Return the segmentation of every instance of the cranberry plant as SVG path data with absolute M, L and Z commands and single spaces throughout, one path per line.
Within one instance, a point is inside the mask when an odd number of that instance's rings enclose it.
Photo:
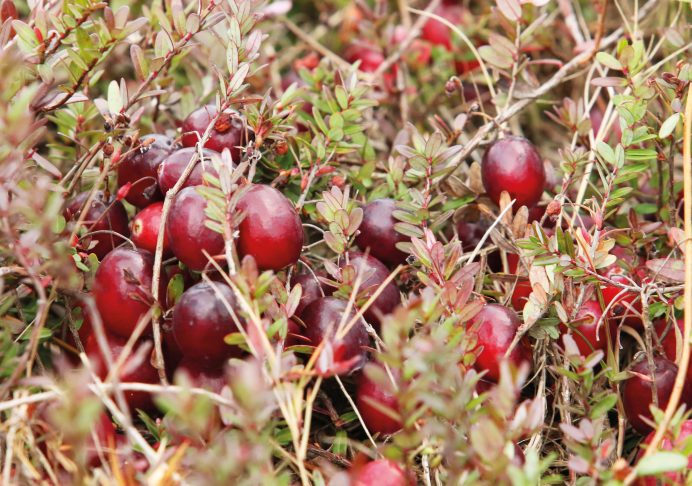
M 0 483 L 5 484 L 275 484 L 328 485 L 493 484 L 685 484 L 691 480 L 692 334 L 692 127 L 690 6 L 686 1 L 472 0 L 167 0 L 158 2 L 5 0 L 0 3 L 0 396 Z

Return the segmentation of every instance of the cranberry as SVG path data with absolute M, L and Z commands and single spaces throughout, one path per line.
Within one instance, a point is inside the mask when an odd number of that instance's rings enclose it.
M 107 330 L 115 334 L 125 337 L 129 337 L 135 328 L 138 322 L 150 309 L 153 303 L 151 291 L 154 261 L 154 256 L 147 251 L 118 248 L 109 253 L 100 264 L 95 276 L 92 290 L 99 313 Z M 161 278 L 159 284 L 159 296 L 163 299 L 166 294 L 166 279 Z
M 607 308 L 614 300 L 615 302 L 610 308 L 610 313 L 613 317 L 616 324 L 619 324 L 625 315 L 624 324 L 637 329 L 643 329 L 643 322 L 641 318 L 642 308 L 638 293 L 626 291 L 619 297 L 617 296 L 624 290 L 620 287 L 609 284 L 604 284 L 601 289 L 606 307 Z M 629 286 L 630 282 L 624 275 L 615 274 L 611 274 L 610 279 Z
M 363 72 L 375 72 L 380 65 L 384 62 L 385 57 L 381 50 L 374 46 L 358 44 L 353 44 L 347 48 L 344 54 L 345 59 L 350 63 L 355 63 L 356 61 L 360 61 L 359 70 Z
M 370 297 L 388 277 L 390 272 L 379 260 L 372 256 L 357 252 L 350 252 L 348 255 L 348 264 L 354 267 L 356 271 L 355 279 L 360 278 L 360 284 L 358 288 L 358 294 Z M 391 313 L 401 301 L 400 295 L 396 286 L 393 282 L 389 282 L 364 314 L 365 319 L 378 328 L 381 322 L 380 317 Z M 342 261 L 341 268 L 344 268 L 346 261 Z M 355 281 L 351 284 L 355 285 Z
M 577 325 L 575 330 L 569 329 L 563 325 L 561 326 L 564 333 L 571 332 L 581 355 L 585 357 L 590 355 L 596 350 L 606 350 L 607 346 L 607 337 L 606 326 L 610 325 L 608 319 L 603 320 L 598 326 L 598 324 L 603 314 L 600 305 L 597 300 L 590 300 L 583 303 L 579 309 L 575 317 L 575 321 L 582 321 Z M 615 330 L 611 328 L 611 337 Z
M 204 147 L 221 153 L 225 148 L 229 148 L 233 162 L 241 159 L 241 148 L 246 146 L 250 140 L 254 140 L 254 133 L 247 126 L 241 115 L 232 110 L 226 110 L 215 123 L 210 136 Z M 182 141 L 184 147 L 194 147 L 201 138 L 215 117 L 218 111 L 214 105 L 207 105 L 192 112 L 184 121 L 182 125 L 183 136 Z
M 227 383 L 223 365 L 217 365 L 211 366 L 196 359 L 188 358 L 184 358 L 179 365 L 178 370 L 183 371 L 189 377 L 191 385 L 198 388 L 204 388 L 219 394 Z
M 405 262 L 408 255 L 396 247 L 396 243 L 410 241 L 407 237 L 395 230 L 394 226 L 397 222 L 393 215 L 397 204 L 391 199 L 378 199 L 364 206 L 362 223 L 355 241 L 359 248 L 364 251 L 368 249 L 371 255 L 383 262 L 390 265 L 397 265 Z
M 134 153 L 118 164 L 117 168 L 118 184 L 121 187 L 128 183 L 132 184 L 125 198 L 129 202 L 138 207 L 144 207 L 153 202 L 160 200 L 162 196 L 157 183 L 157 169 L 159 165 L 175 148 L 174 140 L 164 135 L 152 134 L 141 137 L 141 147 L 134 149 Z
M 137 247 L 148 251 L 155 254 L 163 207 L 163 202 L 157 202 L 151 204 L 139 212 L 132 220 L 132 240 Z M 167 235 L 164 234 L 163 247 L 163 256 L 170 256 L 170 247 Z
M 402 423 L 397 419 L 392 417 L 392 413 L 396 414 L 398 410 L 398 404 L 397 397 L 393 394 L 393 390 L 387 389 L 392 383 L 387 383 L 383 386 L 369 378 L 364 372 L 360 378 L 356 395 L 356 402 L 358 410 L 363 420 L 369 431 L 381 434 L 392 434 L 401 429 Z M 385 410 L 392 412 L 385 414 Z
M 317 347 L 321 342 L 326 340 L 330 345 L 333 354 L 332 363 L 337 372 L 345 373 L 362 366 L 366 353 L 364 347 L 370 343 L 363 321 L 359 320 L 349 331 L 346 335 L 339 339 L 336 335 L 337 329 L 342 321 L 347 308 L 347 303 L 334 297 L 326 297 L 317 300 L 306 307 L 302 314 L 302 319 L 305 325 L 303 336 L 309 340 L 310 345 Z M 356 313 L 352 310 L 344 319 L 345 325 L 353 319 Z
M 491 225 L 484 220 L 473 222 L 459 220 L 456 225 L 457 234 L 462 245 L 462 249 L 466 252 L 470 252 L 473 251 L 487 231 Z
M 211 257 L 223 253 L 224 245 L 223 236 L 205 226 L 206 215 L 205 210 L 207 202 L 203 196 L 197 191 L 196 187 L 189 187 L 181 190 L 174 199 L 166 223 L 166 235 L 170 243 L 171 250 L 178 259 L 192 270 L 202 271 L 208 263 L 208 259 L 202 251 L 206 251 Z
M 83 227 L 87 229 L 88 233 L 100 231 L 109 231 L 109 233 L 99 233 L 91 235 L 82 240 L 82 244 L 89 253 L 94 253 L 99 259 L 103 259 L 112 249 L 126 241 L 120 236 L 129 237 L 128 217 L 123 204 L 111 198 L 107 199 L 102 191 L 96 192 L 83 220 Z M 81 193 L 69 201 L 64 212 L 66 220 L 75 221 L 79 220 L 82 210 L 91 192 L 87 191 Z
M 500 377 L 500 364 L 514 339 L 520 324 L 517 314 L 509 308 L 496 304 L 486 304 L 473 319 L 473 327 L 477 329 L 477 346 L 483 348 L 477 355 L 475 367 L 478 371 L 487 371 L 485 378 L 497 382 Z M 521 340 L 514 348 L 508 357 L 513 364 L 518 365 L 524 361 L 531 362 L 531 351 Z
M 300 284 L 302 289 L 302 292 L 300 300 L 295 312 L 295 315 L 300 316 L 303 310 L 311 303 L 326 295 L 327 293 L 321 283 L 316 277 L 309 273 L 294 275 L 291 279 L 291 287 Z
M 529 281 L 525 280 L 519 280 L 516 284 L 513 292 L 511 298 L 511 304 L 513 308 L 517 311 L 523 311 L 525 305 L 529 298 L 529 297 L 533 290 Z
M 680 450 L 689 442 L 688 438 L 692 435 L 692 420 L 687 420 L 681 424 L 679 433 L 676 438 L 670 436 L 670 434 L 663 438 L 659 446 L 659 450 L 666 451 Z M 667 481 L 665 484 L 685 484 L 685 472 L 669 472 L 664 474 Z M 658 483 L 655 477 L 644 477 L 639 480 L 639 486 L 656 486 Z M 644 440 L 643 444 L 648 446 L 656 433 L 652 431 Z M 692 469 L 692 454 L 688 454 L 688 471 Z M 643 456 L 644 451 L 640 451 L 639 458 Z
M 288 347 L 307 344 L 305 339 L 302 335 L 302 327 L 296 320 L 292 319 L 288 319 L 287 326 L 287 334 L 284 343 L 284 348 L 288 348 Z
M 161 327 L 161 333 L 166 370 L 168 376 L 171 377 L 183 359 L 183 352 L 175 339 L 172 331 L 170 319 L 165 319 Z
M 277 271 L 287 266 L 295 264 L 299 259 L 303 243 L 303 232 L 302 225 L 293 205 L 281 192 L 274 188 L 266 185 L 253 185 L 242 197 L 237 206 L 245 215 L 239 226 L 239 236 L 237 242 L 237 247 L 241 256 L 251 255 L 261 270 L 273 269 Z
M 141 383 L 156 384 L 160 382 L 157 370 L 151 364 L 149 351 L 143 357 L 139 351 L 145 346 L 149 346 L 149 350 L 153 350 L 153 344 L 150 340 L 135 345 L 120 368 L 118 378 L 121 383 Z M 107 360 L 100 349 L 96 335 L 92 334 L 88 339 L 84 350 L 92 363 L 95 372 L 103 381 L 107 377 L 110 371 Z M 150 393 L 139 391 L 123 391 L 124 395 L 129 406 L 134 409 L 150 410 L 154 404 Z M 118 361 L 129 339 L 108 333 L 105 335 L 108 347 L 113 364 Z
M 164 159 L 158 168 L 157 175 L 159 187 L 164 194 L 168 192 L 178 181 L 182 175 L 186 167 L 196 152 L 196 148 L 183 148 L 172 153 Z M 203 149 L 203 155 L 201 159 L 197 161 L 195 167 L 189 175 L 182 187 L 190 187 L 204 184 L 203 176 L 205 172 L 210 172 L 215 175 L 216 173 L 213 167 L 211 160 L 215 153 L 211 150 Z
M 546 177 L 543 162 L 535 146 L 523 137 L 510 136 L 496 141 L 486 151 L 482 160 L 481 172 L 483 184 L 489 196 L 495 203 L 499 204 L 501 193 L 506 190 L 515 201 L 514 209 L 524 205 L 530 207 L 538 203 L 542 195 Z
M 393 461 L 385 459 L 371 461 L 352 472 L 353 484 L 356 486 L 409 486 L 412 484 L 407 474 Z
M 626 415 L 633 428 L 641 434 L 649 433 L 651 428 L 644 419 L 652 420 L 652 416 L 649 409 L 652 402 L 652 387 L 651 372 L 646 358 L 637 363 L 631 368 L 632 372 L 637 373 L 622 383 L 622 396 Z M 674 363 L 663 357 L 654 357 L 654 372 L 656 383 L 656 389 L 658 401 L 658 408 L 665 409 L 673 388 L 678 368 Z
M 591 110 L 589 115 L 593 132 L 595 138 L 599 131 L 603 120 L 604 113 L 598 106 L 594 106 Z M 615 120 L 610 129 L 610 132 L 605 134 L 603 138 L 606 141 L 612 138 L 614 140 L 618 142 L 621 140 L 622 134 L 621 128 L 618 120 Z
M 239 348 L 224 343 L 225 336 L 238 330 L 232 316 L 221 297 L 233 308 L 237 318 L 241 319 L 236 310 L 236 299 L 233 291 L 226 283 L 217 282 L 211 283 L 201 282 L 186 290 L 180 298 L 173 310 L 172 329 L 175 338 L 183 353 L 185 359 L 203 360 L 209 365 L 220 363 L 231 357 L 239 355 Z
M 654 327 L 659 338 L 666 357 L 673 362 L 677 362 L 678 352 L 678 343 L 684 335 L 684 319 L 676 319 L 677 332 L 673 326 L 668 326 L 666 321 L 663 319 L 655 322 Z M 685 384 L 682 395 L 682 399 L 687 403 L 689 409 L 692 405 L 692 366 L 688 366 Z M 682 351 L 682 342 L 680 348 Z M 680 339 L 678 339 L 678 332 Z
M 452 51 L 452 38 L 453 34 L 451 30 L 448 26 L 436 19 L 430 18 L 424 25 L 421 32 L 421 38 L 435 45 L 444 47 L 448 51 Z M 462 21 L 464 11 L 460 6 L 447 4 L 442 4 L 436 9 L 434 13 L 448 21 L 454 25 L 459 25 Z

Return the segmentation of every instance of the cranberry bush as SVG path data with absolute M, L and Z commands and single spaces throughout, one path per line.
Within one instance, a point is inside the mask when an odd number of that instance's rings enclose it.
M 511 484 L 683 484 L 692 480 L 690 337 L 692 333 L 692 128 L 690 2 L 675 0 L 622 1 L 536 0 L 210 0 L 186 1 L 2 0 L 0 7 L 0 467 L 1 484 L 291 484 L 314 485 Z

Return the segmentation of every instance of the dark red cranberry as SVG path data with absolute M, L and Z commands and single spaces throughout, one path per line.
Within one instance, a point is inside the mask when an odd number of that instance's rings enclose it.
M 606 308 L 614 301 L 616 302 L 610 307 L 610 314 L 618 325 L 622 322 L 627 325 L 636 329 L 643 329 L 643 322 L 641 318 L 642 308 L 638 293 L 627 291 L 623 292 L 623 288 L 609 284 L 605 284 L 601 288 Z M 630 281 L 623 275 L 615 274 L 611 274 L 609 279 L 626 285 L 630 285 Z M 622 316 L 626 316 L 623 321 Z
M 291 285 L 294 286 L 300 283 L 302 290 L 301 297 L 297 309 L 296 307 L 295 315 L 300 316 L 303 310 L 311 303 L 326 295 L 324 288 L 316 276 L 309 273 L 293 275 L 291 281 Z
M 396 209 L 396 202 L 391 199 L 378 199 L 367 204 L 363 209 L 363 219 L 355 241 L 359 248 L 364 251 L 368 250 L 372 256 L 389 265 L 397 265 L 405 262 L 408 255 L 396 247 L 396 243 L 410 241 L 410 239 L 395 230 L 394 226 L 398 221 L 393 217 L 393 213 Z
M 198 191 L 195 187 L 189 187 L 181 190 L 174 199 L 166 223 L 166 235 L 170 243 L 171 250 L 178 259 L 192 270 L 201 271 L 207 266 L 208 260 L 203 251 L 207 252 L 212 257 L 223 253 L 224 245 L 223 236 L 205 226 L 206 217 L 205 212 L 207 201 Z
M 136 214 L 132 221 L 132 231 L 131 238 L 137 247 L 148 251 L 155 254 L 163 207 L 163 202 L 157 202 L 151 204 Z M 167 235 L 164 234 L 163 246 L 162 247 L 164 256 L 171 256 L 170 247 Z
M 487 223 L 487 221 L 483 220 L 472 222 L 459 220 L 456 225 L 457 234 L 462 245 L 463 252 L 470 252 L 474 250 L 491 225 Z M 488 239 L 485 241 L 489 241 L 489 237 Z
M 607 335 L 606 326 L 610 325 L 608 319 L 603 320 L 598 324 L 603 314 L 600 305 L 597 300 L 588 300 L 581 305 L 575 317 L 575 321 L 580 322 L 568 331 L 568 327 L 561 325 L 563 332 L 569 332 L 573 337 L 582 356 L 587 357 L 596 350 L 601 350 L 605 351 L 607 348 Z M 611 337 L 616 329 L 611 329 Z
M 676 319 L 677 331 L 674 326 L 669 326 L 665 319 L 658 320 L 654 324 L 654 328 L 660 340 L 665 355 L 670 361 L 677 362 L 679 346 L 681 356 L 683 343 L 682 342 L 684 334 L 684 319 Z M 682 400 L 686 402 L 689 408 L 692 407 L 692 366 L 688 366 L 687 371 L 686 379 L 682 394 Z M 677 345 L 680 341 L 680 346 Z
M 145 341 L 135 345 L 120 368 L 118 378 L 121 383 L 138 383 L 159 384 L 158 372 L 152 365 L 150 359 L 153 342 Z M 102 352 L 99 346 L 96 335 L 92 334 L 87 341 L 85 351 L 92 363 L 95 373 L 104 381 L 110 372 L 107 359 Z M 134 409 L 148 410 L 152 408 L 153 403 L 151 394 L 141 391 L 123 391 L 124 395 L 129 406 Z M 118 361 L 127 343 L 128 339 L 107 332 L 106 339 L 111 358 L 114 364 Z M 148 346 L 149 353 L 144 351 L 143 346 Z M 145 352 L 145 356 L 140 356 L 141 352 Z
M 366 354 L 364 347 L 369 345 L 369 338 L 363 320 L 358 320 L 345 336 L 341 337 L 336 333 L 343 319 L 347 325 L 355 315 L 353 308 L 348 316 L 343 317 L 347 307 L 347 303 L 334 297 L 326 297 L 317 300 L 306 307 L 301 315 L 305 327 L 302 334 L 309 340 L 310 345 L 317 347 L 324 341 L 328 342 L 332 356 L 327 364 L 326 368 L 338 374 L 346 373 L 362 366 L 364 362 Z M 326 348 L 321 355 L 329 358 L 329 353 Z
M 178 367 L 179 371 L 186 373 L 190 380 L 191 385 L 198 388 L 203 388 L 218 393 L 220 393 L 225 385 L 227 385 L 227 379 L 224 370 L 224 366 L 219 364 L 211 365 L 197 359 L 189 358 L 184 358 L 180 363 Z
M 232 289 L 224 283 L 218 282 L 210 283 L 200 282 L 184 292 L 174 308 L 172 322 L 172 331 L 185 359 L 192 360 L 204 361 L 207 366 L 218 364 L 231 357 L 240 355 L 240 351 L 237 347 L 226 344 L 224 340 L 225 336 L 238 330 L 234 320 L 225 303 L 229 304 L 236 314 L 237 319 L 241 319 L 237 311 L 235 295 Z
M 100 264 L 95 276 L 92 292 L 103 323 L 107 330 L 122 337 L 129 337 L 135 328 L 139 320 L 149 311 L 153 304 L 151 291 L 154 261 L 154 256 L 147 251 L 118 248 L 109 253 Z M 159 284 L 159 296 L 163 299 L 166 294 L 166 278 L 161 278 Z
M 496 382 L 500 379 L 500 364 L 514 339 L 520 324 L 518 316 L 512 309 L 496 304 L 486 304 L 474 318 L 472 327 L 477 330 L 477 347 L 482 349 L 478 355 L 474 366 L 479 371 L 487 371 L 485 378 Z M 529 347 L 525 345 L 524 341 L 520 341 L 514 348 L 508 357 L 509 361 L 517 366 L 523 362 L 531 363 L 531 352 Z
M 358 486 L 410 486 L 412 483 L 405 471 L 400 468 L 398 464 L 388 459 L 380 459 L 371 461 L 352 472 L 353 485 Z
M 225 148 L 229 149 L 233 161 L 240 161 L 241 148 L 246 146 L 250 140 L 254 140 L 254 133 L 248 127 L 240 114 L 232 110 L 226 110 L 215 123 L 210 136 L 204 147 L 221 153 Z M 192 112 L 184 121 L 182 125 L 183 136 L 182 141 L 184 147 L 194 147 L 201 138 L 217 114 L 217 108 L 213 105 L 207 105 Z
M 663 438 L 659 446 L 659 450 L 666 451 L 681 450 L 689 442 L 688 438 L 692 435 L 692 420 L 687 420 L 681 424 L 678 436 L 674 437 L 669 433 Z M 665 484 L 685 484 L 685 472 L 668 472 L 663 475 L 666 480 Z M 644 477 L 639 479 L 638 486 L 655 486 L 659 483 L 655 477 Z M 652 431 L 641 444 L 648 447 L 656 433 Z M 688 459 L 687 474 L 692 468 L 692 453 L 689 453 Z M 638 456 L 640 459 L 644 453 L 643 449 Z
M 380 384 L 375 382 L 364 372 L 360 378 L 356 395 L 356 404 L 359 412 L 366 426 L 370 432 L 382 434 L 392 434 L 401 429 L 402 423 L 397 418 L 391 417 L 398 412 L 398 401 L 391 388 L 391 383 Z
M 543 162 L 535 146 L 523 137 L 510 136 L 496 141 L 486 151 L 482 160 L 481 172 L 483 184 L 489 196 L 495 203 L 499 204 L 501 193 L 506 190 L 512 199 L 517 199 L 514 206 L 515 210 L 524 205 L 530 207 L 534 206 L 540 201 L 543 191 L 546 177 Z
M 109 415 L 105 412 L 101 412 L 93 426 L 93 431 L 96 438 L 95 442 L 94 437 L 90 432 L 86 440 L 86 460 L 88 465 L 93 468 L 98 467 L 101 463 L 101 456 L 99 456 L 99 450 L 103 452 L 107 458 L 110 451 L 114 452 L 118 444 L 118 435 L 115 427 Z M 98 446 L 95 444 L 98 440 Z
M 159 165 L 175 148 L 174 140 L 164 135 L 152 134 L 141 137 L 141 147 L 134 149 L 133 153 L 117 165 L 118 184 L 119 188 L 129 183 L 132 184 L 125 198 L 130 203 L 141 208 L 161 199 L 162 195 L 157 184 L 157 169 Z
M 347 48 L 344 54 L 345 59 L 350 63 L 355 63 L 356 61 L 360 61 L 359 70 L 365 72 L 374 72 L 384 62 L 385 58 L 384 53 L 375 46 L 359 44 L 353 44 Z
M 511 298 L 511 302 L 512 306 L 515 310 L 519 312 L 523 311 L 525 305 L 528 300 L 530 295 L 532 292 L 532 288 L 530 282 L 527 280 L 519 280 L 516 284 L 513 292 Z
M 167 193 L 178 181 L 182 175 L 185 169 L 196 152 L 196 148 L 183 148 L 172 153 L 164 159 L 158 168 L 157 174 L 158 184 L 163 194 Z M 197 161 L 194 168 L 186 180 L 182 187 L 190 187 L 204 184 L 204 180 L 203 176 L 206 171 L 216 175 L 216 171 L 213 167 L 211 159 L 216 153 L 210 150 L 204 149 L 202 158 Z
M 421 38 L 435 45 L 441 46 L 450 51 L 452 50 L 452 36 L 455 35 L 448 26 L 436 19 L 430 18 L 424 25 L 421 32 Z M 435 14 L 445 19 L 454 25 L 459 25 L 462 21 L 464 11 L 459 5 L 442 4 L 435 10 Z
M 97 233 L 83 238 L 80 244 L 87 252 L 96 254 L 99 259 L 103 259 L 110 251 L 125 241 L 120 235 L 124 237 L 129 237 L 129 230 L 127 214 L 122 204 L 112 198 L 107 200 L 102 191 L 97 191 L 87 211 L 83 221 L 83 227 L 87 229 L 87 233 L 103 231 L 110 231 L 106 233 Z M 76 221 L 80 219 L 81 212 L 91 192 L 87 191 L 79 194 L 68 203 L 64 212 L 64 217 L 69 221 Z
M 302 325 L 293 319 L 288 319 L 287 326 L 287 334 L 284 343 L 284 349 L 292 346 L 303 345 L 309 344 L 306 338 L 303 337 L 303 330 Z
M 360 274 L 360 284 L 358 288 L 358 295 L 371 296 L 388 277 L 390 273 L 386 266 L 372 256 L 357 252 L 350 252 L 348 255 L 348 264 L 354 267 L 356 280 Z M 365 319 L 379 329 L 381 320 L 380 317 L 391 313 L 401 301 L 399 291 L 394 283 L 390 282 L 385 286 L 383 290 L 364 314 Z M 346 264 L 345 259 L 341 265 L 342 269 Z M 355 285 L 355 280 L 350 284 Z
M 303 243 L 303 231 L 301 221 L 292 203 L 281 192 L 270 186 L 257 184 L 252 186 L 242 197 L 237 206 L 245 215 L 239 226 L 239 236 L 237 242 L 237 247 L 241 256 L 251 255 L 261 270 L 278 270 L 296 263 L 299 259 Z
M 651 432 L 651 428 L 644 419 L 652 420 L 650 406 L 653 402 L 652 395 L 653 385 L 651 372 L 646 358 L 634 365 L 630 371 L 637 373 L 622 383 L 622 397 L 626 416 L 633 428 L 642 435 Z M 663 357 L 654 357 L 654 372 L 658 402 L 658 408 L 665 409 L 672 392 L 678 368 L 674 363 Z

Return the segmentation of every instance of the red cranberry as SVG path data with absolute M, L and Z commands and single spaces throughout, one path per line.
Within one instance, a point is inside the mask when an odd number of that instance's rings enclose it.
M 196 152 L 196 148 L 183 148 L 172 153 L 164 159 L 158 168 L 157 176 L 160 189 L 165 194 L 176 184 L 182 175 L 186 167 Z M 198 160 L 194 168 L 186 180 L 182 187 L 190 187 L 204 184 L 204 180 L 203 176 L 206 171 L 216 175 L 211 159 L 216 153 L 210 150 L 203 149 L 203 155 L 202 159 Z
M 457 234 L 462 245 L 462 249 L 466 252 L 470 252 L 474 250 L 490 226 L 484 219 L 476 222 L 458 221 L 455 226 L 456 226 Z
M 663 319 L 654 323 L 655 330 L 660 340 L 666 357 L 673 362 L 677 362 L 678 352 L 678 342 L 684 337 L 684 319 L 676 319 L 677 332 L 673 326 L 668 326 L 667 322 Z M 682 395 L 682 399 L 687 403 L 689 409 L 692 405 L 692 366 L 688 366 L 685 384 Z M 680 348 L 680 354 L 682 351 L 682 342 Z M 680 338 L 678 340 L 678 332 Z
M 144 346 L 148 346 L 149 350 L 153 349 L 153 342 L 147 341 L 135 345 L 120 368 L 120 372 L 118 378 L 121 383 L 139 383 L 156 384 L 160 382 L 157 370 L 153 367 L 150 361 L 150 352 L 146 354 L 140 361 L 138 351 Z M 85 351 L 92 363 L 96 374 L 103 380 L 107 377 L 110 371 L 108 363 L 99 346 L 96 335 L 92 334 L 87 340 Z M 141 391 L 123 391 L 124 395 L 129 406 L 134 409 L 150 410 L 153 405 L 152 397 L 149 393 Z M 111 358 L 113 363 L 117 362 L 127 343 L 128 339 L 107 332 L 106 337 Z
M 637 293 L 626 291 L 619 298 L 618 295 L 624 290 L 620 287 L 609 284 L 604 284 L 601 289 L 606 307 L 610 305 L 611 302 L 616 301 L 610 308 L 610 313 L 618 326 L 622 319 L 622 315 L 626 316 L 623 323 L 636 329 L 643 329 L 643 322 L 641 318 L 641 302 Z M 616 274 L 611 274 L 610 279 L 623 284 L 629 285 L 630 281 L 625 276 Z
M 227 384 L 227 381 L 223 365 L 209 365 L 196 359 L 190 358 L 184 358 L 180 363 L 178 369 L 187 374 L 193 387 L 202 388 L 218 393 L 222 391 L 223 387 Z
M 161 326 L 161 332 L 163 348 L 163 353 L 165 360 L 166 371 L 168 376 L 171 377 L 183 359 L 183 352 L 175 339 L 171 326 L 170 319 L 166 319 Z
M 370 297 L 387 278 L 390 272 L 379 260 L 372 256 L 357 252 L 350 252 L 348 255 L 348 264 L 354 267 L 356 271 L 356 280 L 359 275 L 361 280 L 358 289 L 358 293 Z M 380 323 L 380 316 L 386 315 L 391 313 L 401 301 L 399 291 L 394 283 L 390 282 L 385 286 L 383 290 L 364 314 L 365 319 L 379 329 Z M 341 268 L 344 268 L 346 261 L 342 261 Z M 355 285 L 355 281 L 351 284 Z
M 225 344 L 224 337 L 238 330 L 232 316 L 221 297 L 233 308 L 237 318 L 241 319 L 236 309 L 236 299 L 233 291 L 227 284 L 219 282 L 211 283 L 201 282 L 191 287 L 183 293 L 173 310 L 172 329 L 175 338 L 183 353 L 185 359 L 203 360 L 210 365 L 220 363 L 231 357 L 239 355 L 239 348 Z
M 355 63 L 356 61 L 360 61 L 359 70 L 363 72 L 375 72 L 380 65 L 384 62 L 385 57 L 381 50 L 373 46 L 358 44 L 353 44 L 347 48 L 344 54 L 345 59 L 350 63 Z
M 371 255 L 383 262 L 390 265 L 397 265 L 405 262 L 408 255 L 396 247 L 396 243 L 410 241 L 407 237 L 395 230 L 394 226 L 398 221 L 393 217 L 393 213 L 396 209 L 396 202 L 391 199 L 378 199 L 364 206 L 362 223 L 355 241 L 359 248 L 364 251 L 368 249 Z
M 251 255 L 261 270 L 273 269 L 277 271 L 287 266 L 295 264 L 299 259 L 303 243 L 303 231 L 300 219 L 292 203 L 281 192 L 270 186 L 257 184 L 251 187 L 243 196 L 237 205 L 238 209 L 244 212 L 245 216 L 239 226 L 239 236 L 237 242 L 238 251 L 242 256 Z
M 120 235 L 128 238 L 129 232 L 127 213 L 121 202 L 111 199 L 107 199 L 102 191 L 97 191 L 84 218 L 83 225 L 87 232 L 108 231 L 113 233 L 99 233 L 91 235 L 82 240 L 82 244 L 89 253 L 94 253 L 99 259 L 103 259 L 110 251 L 125 241 Z M 79 220 L 82 210 L 91 192 L 87 191 L 79 194 L 67 204 L 64 213 L 66 220 L 75 221 Z
M 284 349 L 292 346 L 303 345 L 308 344 L 307 339 L 302 336 L 303 332 L 302 326 L 294 319 L 288 319 L 287 326 L 287 334 L 284 343 Z
M 359 412 L 365 424 L 370 432 L 382 434 L 392 434 L 400 430 L 402 426 L 401 422 L 384 411 L 385 410 L 397 413 L 398 409 L 398 402 L 396 396 L 388 388 L 392 383 L 387 383 L 383 386 L 369 378 L 364 372 L 360 377 L 356 397 L 356 404 Z
M 486 304 L 473 320 L 473 328 L 477 326 L 477 347 L 483 347 L 476 359 L 475 366 L 478 371 L 487 371 L 485 378 L 497 382 L 500 377 L 500 363 L 504 358 L 505 354 L 515 337 L 520 324 L 517 314 L 509 308 L 496 304 Z M 514 348 L 508 357 L 513 364 L 518 365 L 524 361 L 531 362 L 531 351 L 521 340 Z
M 86 457 L 88 465 L 93 468 L 99 467 L 101 463 L 99 453 L 99 449 L 106 452 L 106 456 L 108 457 L 107 451 L 115 449 L 118 441 L 118 436 L 114 425 L 109 415 L 105 412 L 101 412 L 93 426 L 93 430 L 99 445 L 98 448 L 91 432 L 86 439 L 87 449 Z
M 124 248 L 118 248 L 109 253 L 101 263 L 95 275 L 92 292 L 104 326 L 111 332 L 124 337 L 129 337 L 135 328 L 140 318 L 149 311 L 153 303 L 151 293 L 152 280 L 154 261 L 154 256 L 149 252 Z M 165 298 L 166 292 L 166 279 L 161 278 L 159 284 L 159 295 L 161 299 Z
M 141 137 L 141 147 L 134 150 L 133 154 L 129 156 L 117 166 L 118 186 L 121 187 L 128 183 L 132 184 L 125 198 L 129 202 L 138 207 L 144 207 L 153 202 L 160 200 L 162 196 L 157 183 L 157 169 L 162 160 L 175 149 L 174 140 L 164 135 L 152 134 Z
M 155 254 L 163 207 L 163 202 L 156 202 L 141 210 L 132 220 L 132 233 L 131 238 L 137 247 L 148 251 Z M 164 234 L 163 247 L 163 255 L 170 256 L 170 247 L 167 235 Z
M 598 323 L 602 316 L 602 312 L 601 307 L 597 300 L 590 300 L 583 303 L 575 316 L 575 320 L 582 321 L 578 326 L 575 326 L 576 330 L 569 329 L 563 325 L 561 327 L 564 333 L 570 332 L 574 339 L 581 355 L 585 357 L 590 355 L 596 350 L 607 350 L 607 336 L 606 327 L 609 323 L 608 319 L 603 320 L 598 327 Z M 611 328 L 611 337 L 615 329 Z
M 626 380 L 622 386 L 622 396 L 626 415 L 633 428 L 641 434 L 649 433 L 651 428 L 644 419 L 651 421 L 652 417 L 649 407 L 653 403 L 652 396 L 652 387 L 651 372 L 646 358 L 632 366 L 631 371 L 637 374 Z M 678 368 L 674 363 L 663 357 L 654 357 L 654 371 L 658 401 L 658 408 L 665 409 L 673 388 Z
M 517 311 L 523 311 L 525 305 L 528 300 L 530 295 L 533 292 L 530 282 L 525 280 L 519 280 L 516 284 L 513 292 L 511 298 L 511 303 L 513 308 Z
M 366 353 L 364 347 L 369 344 L 369 338 L 363 321 L 359 320 L 349 331 L 346 335 L 339 339 L 335 334 L 347 309 L 347 302 L 331 297 L 326 297 L 317 300 L 306 307 L 301 315 L 305 326 L 303 334 L 309 341 L 310 345 L 317 347 L 324 339 L 330 344 L 333 352 L 333 361 L 329 367 L 335 369 L 340 373 L 346 373 L 363 365 Z M 355 313 L 353 309 L 345 319 L 345 325 L 353 319 Z
M 302 289 L 302 292 L 300 300 L 295 312 L 295 315 L 300 316 L 303 310 L 311 303 L 321 298 L 327 294 L 324 289 L 320 281 L 316 277 L 309 273 L 293 275 L 291 281 L 291 287 L 300 284 Z
M 452 50 L 452 36 L 454 35 L 448 26 L 436 19 L 430 18 L 424 25 L 421 32 L 421 38 L 435 45 L 441 46 L 450 51 Z M 462 22 L 463 14 L 463 10 L 460 6 L 447 4 L 442 4 L 435 10 L 435 14 L 445 19 L 455 26 Z
M 354 486 L 409 486 L 412 484 L 407 474 L 393 461 L 385 459 L 380 459 L 369 462 L 352 473 Z
M 692 420 L 687 420 L 681 424 L 679 433 L 675 439 L 669 434 L 663 438 L 659 446 L 659 450 L 666 451 L 680 450 L 689 442 L 688 438 L 692 435 Z M 666 480 L 666 484 L 685 484 L 685 472 L 669 472 L 664 474 Z M 658 483 L 655 477 L 644 477 L 639 480 L 639 486 L 656 486 Z M 652 431 L 644 440 L 643 444 L 648 446 L 656 433 Z M 688 454 L 688 473 L 692 468 L 692 454 Z M 640 451 L 639 458 L 643 457 L 644 451 Z
M 180 191 L 173 201 L 166 223 L 166 235 L 170 243 L 171 250 L 178 259 L 192 270 L 201 271 L 206 267 L 208 260 L 203 251 L 207 252 L 211 257 L 221 254 L 224 248 L 224 240 L 222 235 L 205 226 L 206 215 L 205 210 L 207 202 L 203 196 L 197 191 L 196 187 L 188 187 Z
M 530 207 L 536 205 L 540 200 L 543 190 L 546 176 L 543 162 L 535 146 L 523 137 L 510 136 L 496 141 L 486 151 L 482 160 L 481 172 L 483 184 L 489 196 L 495 203 L 499 204 L 501 193 L 506 190 L 515 201 L 515 210 L 524 205 Z
M 246 146 L 250 140 L 254 140 L 254 133 L 246 125 L 241 115 L 232 110 L 226 110 L 215 123 L 210 136 L 204 147 L 221 153 L 225 148 L 229 148 L 233 162 L 241 159 L 241 148 Z M 201 138 L 217 114 L 217 108 L 213 105 L 207 105 L 192 112 L 183 122 L 182 127 L 183 134 L 182 141 L 184 147 L 194 147 Z

